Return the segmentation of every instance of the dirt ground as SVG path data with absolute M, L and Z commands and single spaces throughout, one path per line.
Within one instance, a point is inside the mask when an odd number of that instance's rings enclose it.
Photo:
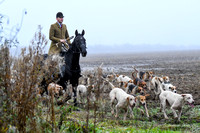
M 155 72 L 155 75 L 160 76 L 169 76 L 170 78 L 170 82 L 177 87 L 177 93 L 188 93 L 192 94 L 196 105 L 200 105 L 200 100 L 199 96 L 200 92 L 200 51 L 180 51 L 176 52 L 174 51 L 172 52 L 161 52 L 141 53 L 111 54 L 103 54 L 99 55 L 95 54 L 91 55 L 89 53 L 86 57 L 79 59 L 81 60 L 80 64 L 81 64 L 82 73 L 84 73 L 84 71 L 93 70 L 97 67 L 101 65 L 102 62 L 103 64 L 103 69 L 105 74 L 112 73 L 112 68 L 116 74 L 123 74 L 128 76 L 131 77 L 131 74 L 133 70 L 132 66 L 135 66 L 138 70 L 143 71 L 151 70 Z

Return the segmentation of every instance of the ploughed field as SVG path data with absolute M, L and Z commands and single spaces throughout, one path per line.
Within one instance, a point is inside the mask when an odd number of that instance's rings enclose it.
M 195 105 L 199 105 L 200 103 L 200 97 L 199 99 L 200 91 L 200 51 L 176 51 L 170 52 L 172 51 L 168 52 L 162 52 L 140 53 L 130 53 L 118 54 L 120 53 L 112 54 L 98 54 L 89 55 L 85 58 L 81 58 L 81 68 L 83 73 L 86 71 L 90 70 L 94 70 L 94 68 L 100 66 L 102 62 L 103 64 L 103 73 L 106 74 L 112 74 L 112 68 L 116 74 L 123 74 L 130 77 L 133 70 L 133 66 L 135 66 L 137 70 L 142 71 L 147 71 L 149 70 L 154 71 L 155 75 L 160 76 L 169 76 L 170 80 L 171 83 L 177 87 L 177 93 L 181 94 L 182 93 L 189 93 L 193 95 L 193 99 L 195 100 Z
M 89 114 L 90 124 L 97 122 L 96 123 L 96 131 L 103 132 L 160 132 L 164 131 L 169 132 L 173 131 L 182 132 L 200 132 L 200 100 L 199 96 L 200 92 L 200 51 L 183 51 L 181 52 L 165 52 L 147 53 L 105 54 L 92 55 L 88 54 L 87 57 L 80 59 L 80 63 L 83 75 L 91 72 L 95 72 L 99 66 L 103 63 L 102 67 L 104 75 L 112 74 L 112 70 L 117 74 L 122 74 L 131 77 L 133 70 L 134 65 L 138 71 L 154 71 L 156 76 L 169 76 L 170 81 L 173 85 L 177 87 L 177 93 L 188 93 L 192 94 L 195 101 L 195 107 L 193 108 L 187 104 L 183 107 L 183 110 L 180 122 L 173 118 L 173 112 L 168 108 L 166 109 L 169 119 L 165 121 L 164 117 L 163 112 L 160 112 L 160 107 L 159 100 L 154 99 L 155 94 L 151 90 L 146 92 L 151 95 L 147 99 L 147 106 L 150 117 L 147 119 L 144 108 L 140 107 L 144 111 L 143 115 L 138 109 L 134 108 L 133 111 L 135 117 L 133 119 L 127 114 L 127 120 L 123 122 L 123 117 L 124 113 L 123 110 L 120 110 L 118 119 L 111 114 L 110 100 L 108 95 L 110 90 L 107 91 L 101 94 L 99 100 L 96 105 L 92 104 L 85 103 L 86 107 L 84 104 L 78 104 L 79 111 L 73 111 L 76 113 L 71 113 L 67 116 L 67 120 L 71 120 L 71 119 L 84 122 Z M 90 113 L 86 112 L 90 109 Z M 116 86 L 118 84 L 112 83 Z M 95 107 L 97 108 L 95 113 Z

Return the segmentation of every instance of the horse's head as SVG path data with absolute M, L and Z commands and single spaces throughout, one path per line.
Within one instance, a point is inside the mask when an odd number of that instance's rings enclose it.
M 76 29 L 75 33 L 75 37 L 74 40 L 72 44 L 72 48 L 74 52 L 81 53 L 84 58 L 87 54 L 86 45 L 86 41 L 84 37 L 85 32 L 84 29 L 80 35 Z

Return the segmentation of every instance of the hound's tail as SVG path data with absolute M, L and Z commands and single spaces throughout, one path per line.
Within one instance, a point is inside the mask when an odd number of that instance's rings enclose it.
M 116 77 L 116 73 L 115 75 L 114 70 L 112 67 L 112 72 L 115 77 Z
M 108 83 L 108 84 L 112 90 L 113 89 L 116 88 L 113 84 L 106 79 L 102 77 L 103 80 L 107 83 Z
M 134 67 L 136 66 L 132 66 L 134 70 L 134 71 L 138 73 L 138 70 Z
M 112 89 L 116 88 L 110 81 L 109 84 Z
M 132 75 L 133 79 L 136 79 L 134 75 L 135 72 L 132 72 Z

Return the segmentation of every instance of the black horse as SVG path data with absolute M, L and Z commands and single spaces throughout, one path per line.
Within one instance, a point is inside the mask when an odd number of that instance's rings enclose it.
M 59 76 L 57 80 L 56 78 L 57 82 L 58 80 L 57 84 L 61 85 L 65 91 L 67 88 L 67 86 L 69 83 L 72 84 L 73 91 L 74 95 L 74 103 L 75 107 L 77 105 L 76 94 L 79 79 L 81 76 L 81 69 L 79 63 L 81 53 L 82 57 L 86 57 L 87 53 L 86 46 L 86 41 L 84 37 L 85 32 L 84 29 L 80 35 L 76 29 L 75 33 L 75 37 L 72 43 L 73 44 L 69 44 L 69 48 L 67 51 L 66 48 L 63 48 L 60 54 L 61 57 L 65 57 L 64 58 L 65 63 L 59 68 L 60 70 Z M 46 86 L 45 89 L 46 90 L 47 90 L 47 85 L 48 84 L 44 85 L 45 81 L 43 79 L 43 86 Z
M 75 33 L 75 37 L 71 45 L 69 45 L 69 50 L 65 51 L 63 51 L 59 54 L 63 57 L 64 57 L 65 63 L 61 68 L 61 75 L 59 80 L 58 83 L 59 84 L 62 86 L 63 86 L 64 90 L 65 90 L 67 86 L 67 82 L 70 81 L 70 85 L 71 83 L 72 85 L 74 96 L 74 103 L 76 106 L 76 91 L 78 84 L 79 79 L 81 76 L 81 69 L 79 63 L 81 53 L 82 57 L 86 57 L 87 53 L 86 46 L 86 41 L 84 37 L 85 32 L 84 29 L 80 35 L 76 29 Z

